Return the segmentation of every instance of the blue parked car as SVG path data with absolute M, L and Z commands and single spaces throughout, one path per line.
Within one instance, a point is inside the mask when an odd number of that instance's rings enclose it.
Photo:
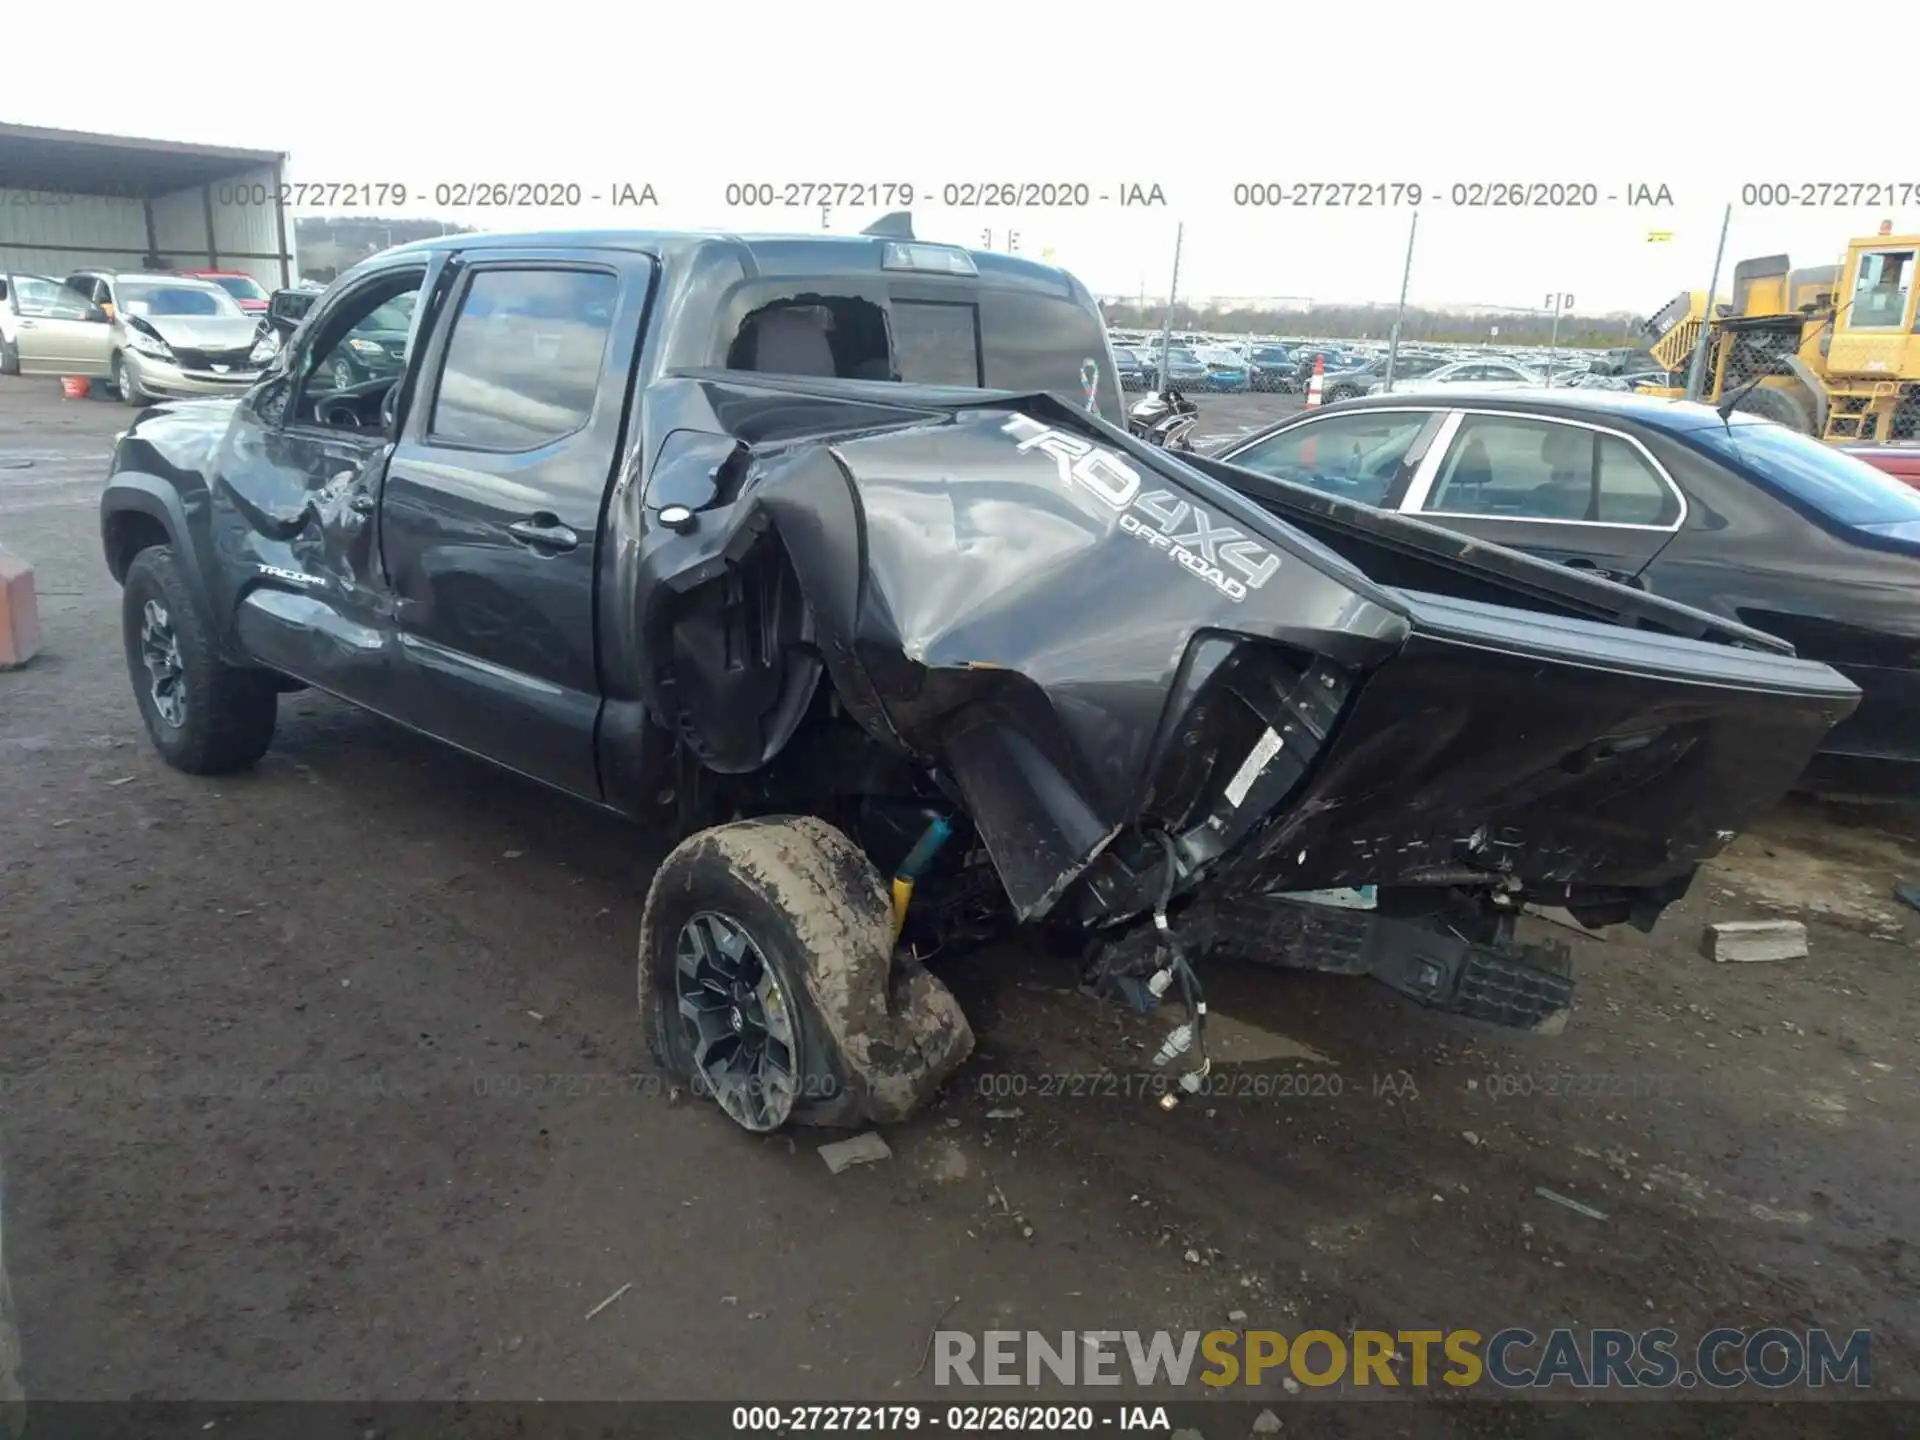
M 1208 373 L 1200 388 L 1221 393 L 1241 393 L 1251 389 L 1251 367 L 1241 362 L 1205 362 Z

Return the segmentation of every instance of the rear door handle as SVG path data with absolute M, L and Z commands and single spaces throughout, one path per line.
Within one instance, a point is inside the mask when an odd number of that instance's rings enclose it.
M 509 533 L 534 548 L 558 552 L 574 549 L 578 543 L 578 536 L 574 531 L 560 522 L 556 516 L 544 512 L 509 525 Z

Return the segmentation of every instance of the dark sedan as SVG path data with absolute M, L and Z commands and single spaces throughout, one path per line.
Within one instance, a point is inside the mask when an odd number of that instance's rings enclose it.
M 1166 382 L 1179 389 L 1206 389 L 1210 372 L 1209 367 L 1189 348 L 1175 346 L 1166 351 Z M 1157 390 L 1163 382 L 1159 372 L 1161 352 L 1156 345 L 1146 356 L 1149 384 Z
M 1137 391 L 1147 389 L 1148 377 L 1147 365 L 1140 352 L 1135 348 L 1116 345 L 1112 349 L 1116 377 L 1123 391 Z
M 1281 346 L 1255 346 L 1251 352 L 1250 385 L 1254 391 L 1270 393 L 1293 393 L 1298 390 L 1297 363 L 1291 351 Z
M 1235 442 L 1216 457 L 1237 467 L 1372 506 L 1395 510 L 1706 610 L 1771 633 L 1849 676 L 1865 693 L 1856 715 L 1833 730 L 1808 780 L 1815 786 L 1914 794 L 1920 766 L 1920 492 L 1855 457 L 1758 417 L 1677 401 L 1598 390 L 1381 395 L 1309 412 Z

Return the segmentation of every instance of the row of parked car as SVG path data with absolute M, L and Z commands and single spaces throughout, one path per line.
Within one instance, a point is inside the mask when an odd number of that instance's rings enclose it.
M 1318 363 L 1322 368 L 1322 398 L 1328 403 L 1380 392 L 1385 388 L 1388 355 L 1384 348 L 1316 342 L 1296 343 L 1235 341 L 1189 335 L 1175 337 L 1162 362 L 1160 337 L 1119 332 L 1113 338 L 1116 365 L 1123 389 L 1158 390 L 1166 383 L 1179 390 L 1213 393 L 1294 393 L 1308 386 Z M 1599 355 L 1562 353 L 1551 357 L 1463 348 L 1405 347 L 1394 358 L 1394 390 L 1407 391 L 1417 385 L 1518 388 L 1557 385 L 1630 391 L 1643 380 L 1665 382 L 1666 376 L 1640 351 L 1603 352 Z

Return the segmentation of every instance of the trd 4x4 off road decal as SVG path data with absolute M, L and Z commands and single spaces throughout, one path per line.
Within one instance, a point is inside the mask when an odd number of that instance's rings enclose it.
M 1279 568 L 1281 559 L 1235 526 L 1220 523 L 1205 509 L 1168 489 L 1145 490 L 1142 478 L 1119 454 L 1021 415 L 1013 415 L 1001 429 L 1017 439 L 1020 452 L 1038 450 L 1055 459 L 1062 484 L 1087 491 L 1118 513 L 1120 529 L 1156 547 L 1237 603 L 1263 585 Z

